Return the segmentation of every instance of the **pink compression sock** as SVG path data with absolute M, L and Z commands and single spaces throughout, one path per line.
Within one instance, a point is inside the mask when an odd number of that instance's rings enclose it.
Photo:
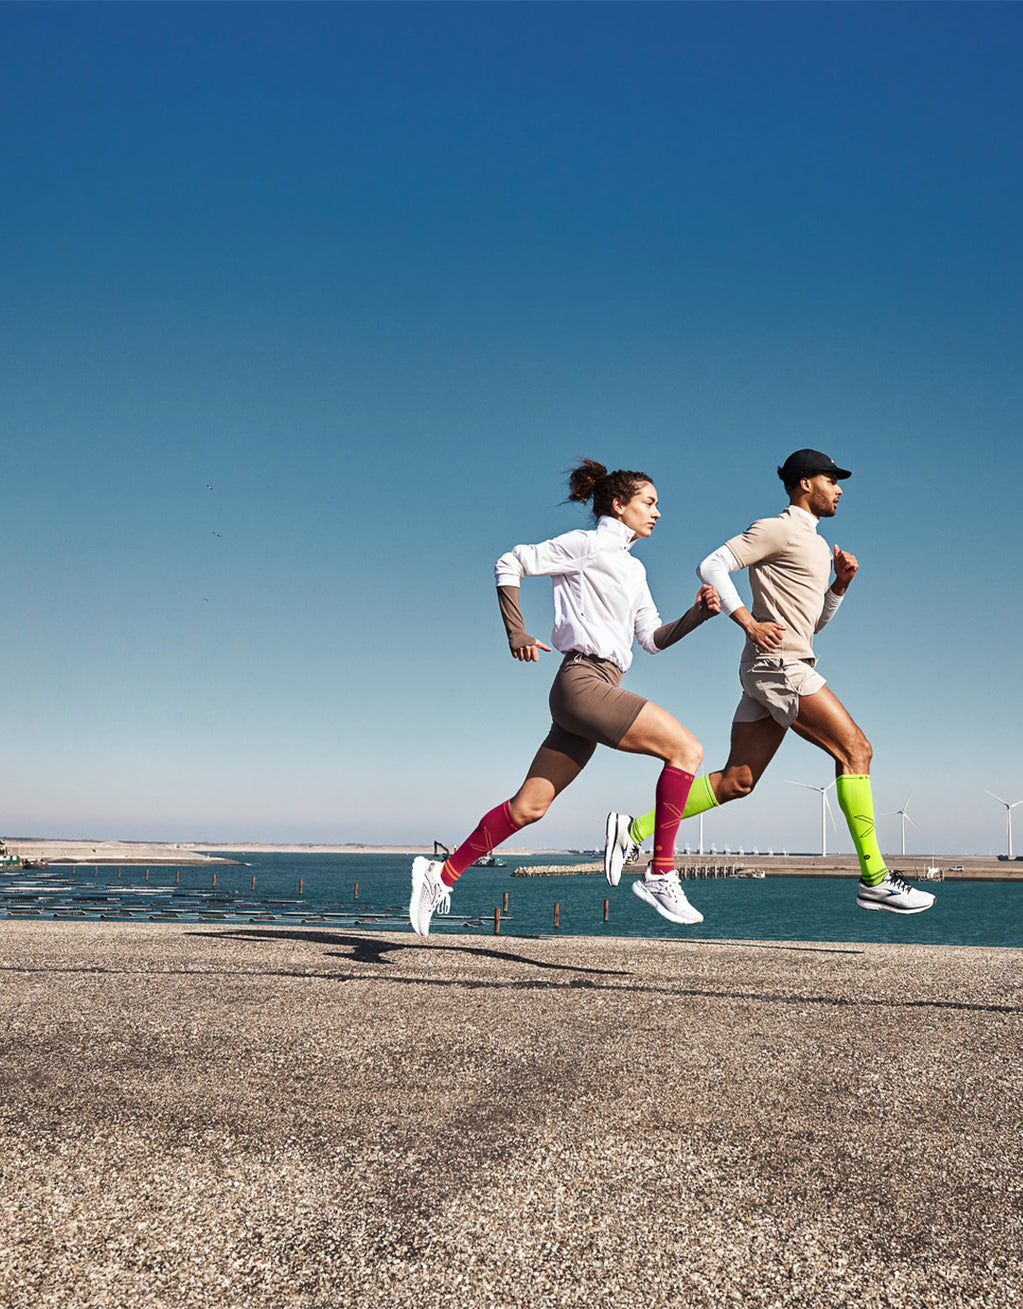
M 472 833 L 446 860 L 440 875 L 444 884 L 450 888 L 467 868 L 479 858 L 488 853 L 521 827 L 512 820 L 508 801 L 486 813 Z
M 658 779 L 655 795 L 655 813 L 654 848 L 651 870 L 655 875 L 674 872 L 674 849 L 677 832 L 694 778 L 693 774 L 666 764 Z

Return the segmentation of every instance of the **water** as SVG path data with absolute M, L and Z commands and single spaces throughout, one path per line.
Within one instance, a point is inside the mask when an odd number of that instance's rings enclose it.
M 494 913 L 508 894 L 508 909 L 500 924 L 502 936 L 595 936 L 909 943 L 1023 948 L 1023 883 L 950 881 L 932 886 L 939 899 L 931 911 L 909 916 L 858 910 L 853 879 L 816 878 L 719 879 L 686 883 L 687 895 L 706 917 L 697 927 L 681 927 L 665 921 L 631 894 L 631 875 L 613 890 L 599 874 L 514 879 L 509 868 L 468 870 L 453 891 L 451 917 L 435 916 L 431 930 L 436 935 L 492 934 Z M 0 917 L 54 920 L 72 918 L 147 921 L 165 916 L 178 921 L 308 923 L 411 932 L 407 917 L 410 858 L 395 855 L 251 854 L 244 865 L 157 867 L 122 869 L 81 865 L 36 872 L 20 871 L 0 877 Z M 550 863 L 550 855 L 513 861 L 534 864 Z M 559 928 L 553 928 L 554 904 L 559 904 Z M 603 922 L 604 900 L 609 900 L 609 922 Z

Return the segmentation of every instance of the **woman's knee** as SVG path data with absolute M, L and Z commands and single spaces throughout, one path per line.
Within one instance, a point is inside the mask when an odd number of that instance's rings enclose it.
M 702 746 L 699 742 L 694 740 L 690 749 L 689 756 L 690 761 L 687 770 L 691 772 L 695 775 L 699 770 L 704 758 L 704 750 Z
M 553 796 L 548 799 L 534 794 L 529 795 L 518 795 L 509 801 L 509 811 L 514 822 L 520 827 L 528 826 L 539 821 L 544 817 L 552 802 Z
M 688 733 L 686 733 L 673 743 L 669 757 L 665 761 L 674 766 L 694 774 L 698 772 L 704 757 L 704 750 L 699 741 Z

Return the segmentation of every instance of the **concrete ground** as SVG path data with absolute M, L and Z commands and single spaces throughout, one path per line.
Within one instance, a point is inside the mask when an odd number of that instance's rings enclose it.
M 421 941 L 410 934 L 174 924 L 0 922 L 3 1052 L 0 1062 L 0 1304 L 14 1308 L 115 1306 L 352 1309 L 505 1306 L 656 1309 L 661 1306 L 1011 1306 L 1023 1295 L 1022 952 L 991 949 L 464 936 Z

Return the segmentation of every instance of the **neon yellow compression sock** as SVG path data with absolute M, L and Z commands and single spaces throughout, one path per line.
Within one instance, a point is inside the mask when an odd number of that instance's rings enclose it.
M 876 840 L 874 811 L 870 775 L 839 775 L 836 780 L 836 794 L 847 823 L 861 867 L 861 880 L 868 885 L 878 885 L 883 879 L 887 870 Z
M 710 784 L 709 775 L 701 775 L 693 781 L 683 812 L 682 821 L 719 805 Z M 638 846 L 654 834 L 656 809 L 653 809 L 646 814 L 633 820 L 630 830 L 631 838 Z

